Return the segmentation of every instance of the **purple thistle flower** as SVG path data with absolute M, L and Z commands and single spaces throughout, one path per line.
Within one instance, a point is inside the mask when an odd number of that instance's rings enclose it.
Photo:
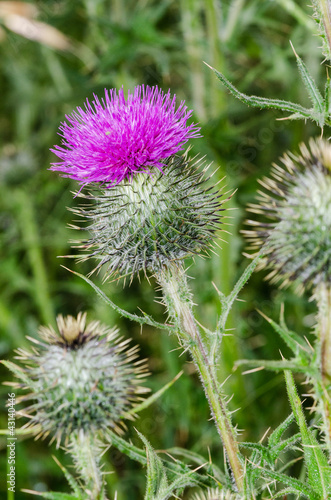
M 60 129 L 63 139 L 62 146 L 56 146 L 51 150 L 63 161 L 52 164 L 51 169 L 62 172 L 64 177 L 69 177 L 78 181 L 83 185 L 93 182 L 102 182 L 110 187 L 126 179 L 132 179 L 135 173 L 144 171 L 149 172 L 151 167 L 156 166 L 162 173 L 163 161 L 180 151 L 188 139 L 200 137 L 200 128 L 195 124 L 185 125 L 192 114 L 183 100 L 176 111 L 176 96 L 171 97 L 170 90 L 165 94 L 158 87 L 136 86 L 133 94 L 129 92 L 126 100 L 123 89 L 105 91 L 105 98 L 100 100 L 95 94 L 92 104 L 87 100 L 84 111 L 80 106 L 70 115 L 65 115 L 68 122 L 63 122 Z

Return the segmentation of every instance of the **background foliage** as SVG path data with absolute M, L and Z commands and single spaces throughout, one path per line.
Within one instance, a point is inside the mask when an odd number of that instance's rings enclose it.
M 138 0 L 90 0 L 70 2 L 62 0 L 29 3 L 20 13 L 27 17 L 20 34 L 14 32 L 8 18 L 8 2 L 0 2 L 0 79 L 1 83 L 0 120 L 0 217 L 1 239 L 0 284 L 0 352 L 2 358 L 11 358 L 13 349 L 26 344 L 25 335 L 35 336 L 39 324 L 53 323 L 57 313 L 76 315 L 79 311 L 87 310 L 90 319 L 96 318 L 110 325 L 117 323 L 124 336 L 131 336 L 140 346 L 153 374 L 148 383 L 155 391 L 176 375 L 184 365 L 185 373 L 156 405 L 142 413 L 135 425 L 158 450 L 180 445 L 208 456 L 208 447 L 215 462 L 222 463 L 223 457 L 198 379 L 191 375 L 193 369 L 184 356 L 178 358 L 175 339 L 145 326 L 141 332 L 138 326 L 119 317 L 97 298 L 89 286 L 63 269 L 61 263 L 80 272 L 92 270 L 92 262 L 82 265 L 58 256 L 72 253 L 68 241 L 76 236 L 68 226 L 73 217 L 66 209 L 77 204 L 71 193 L 77 185 L 47 170 L 54 158 L 48 149 L 59 141 L 57 129 L 65 114 L 105 88 L 119 87 L 130 88 L 142 83 L 168 88 L 195 110 L 195 120 L 200 122 L 204 139 L 192 141 L 194 154 L 201 153 L 220 168 L 216 175 L 220 178 L 226 175 L 227 188 L 238 189 L 233 199 L 229 233 L 220 235 L 225 241 L 219 253 L 206 260 L 197 259 L 190 269 L 200 320 L 212 326 L 218 305 L 212 282 L 227 293 L 247 263 L 242 254 L 244 246 L 239 230 L 243 227 L 246 203 L 252 200 L 258 187 L 257 179 L 269 171 L 271 165 L 287 149 L 295 150 L 300 142 L 320 133 L 315 126 L 301 122 L 275 121 L 283 114 L 248 108 L 227 94 L 203 60 L 225 74 L 242 92 L 307 104 L 303 86 L 299 80 L 290 40 L 318 82 L 322 71 L 319 44 L 309 8 L 304 1 L 234 0 Z M 308 335 L 314 320 L 314 305 L 288 291 L 280 291 L 263 282 L 263 273 L 253 275 L 229 321 L 230 336 L 224 339 L 222 373 L 226 379 L 238 358 L 278 359 L 280 349 L 285 356 L 288 352 L 255 308 L 277 320 L 283 301 L 288 327 Z M 270 425 L 274 428 L 290 413 L 282 375 L 263 372 L 243 376 L 238 368 L 227 382 L 226 391 L 234 394 L 231 406 L 238 409 L 236 420 L 243 431 L 243 440 L 259 440 Z M 17 443 L 17 488 L 68 490 L 60 470 L 52 459 L 48 444 L 27 439 Z M 111 474 L 107 477 L 110 498 L 118 491 L 118 499 L 141 498 L 145 487 L 143 474 L 139 466 L 111 449 L 107 455 Z M 103 290 L 132 313 L 139 307 L 161 320 L 163 311 L 151 286 L 142 278 L 123 291 L 122 284 L 108 283 Z M 48 34 L 38 40 L 29 22 L 33 13 L 37 21 L 47 24 Z M 8 389 L 2 385 L 0 426 L 6 428 L 5 404 Z M 1 471 L 6 467 L 5 439 L 1 439 Z M 130 425 L 129 434 L 140 447 L 136 432 Z M 69 458 L 61 451 L 58 455 L 63 464 L 69 464 Z M 26 493 L 17 492 L 16 500 L 30 498 Z M 1 367 L 1 380 L 8 380 L 8 373 Z

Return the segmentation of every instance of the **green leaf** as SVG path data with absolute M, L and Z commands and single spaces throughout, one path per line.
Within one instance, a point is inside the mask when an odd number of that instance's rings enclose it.
M 79 485 L 72 475 L 69 472 L 59 461 L 54 455 L 53 459 L 60 468 L 68 482 L 74 493 L 76 497 L 80 499 L 82 498 L 81 493 L 82 495 L 81 487 L 80 489 Z
M 279 498 L 283 498 L 281 499 L 287 498 L 287 495 L 297 495 L 297 490 L 294 489 L 290 487 L 288 488 L 283 489 L 271 497 L 272 500 Z
M 217 327 L 217 331 L 220 332 L 224 331 L 226 321 L 231 309 L 234 302 L 237 299 L 238 295 L 251 276 L 257 265 L 264 255 L 261 253 L 258 254 L 246 268 L 236 283 L 233 289 L 229 295 L 225 298 L 224 294 L 218 291 L 218 292 L 222 306 L 222 312 L 219 319 Z
M 147 464 L 147 483 L 146 487 L 145 500 L 162 500 L 164 497 L 164 493 L 168 487 L 168 483 L 165 469 L 163 465 L 162 461 L 155 452 L 149 442 L 141 433 L 137 431 L 140 438 L 143 442 L 146 448 Z
M 292 412 L 275 430 L 271 433 L 268 439 L 268 444 L 270 448 L 272 448 L 278 445 L 284 432 L 286 431 L 295 419 L 294 415 Z
M 226 87 L 230 92 L 233 95 L 241 101 L 248 105 L 253 107 L 266 108 L 270 108 L 277 109 L 288 112 L 293 113 L 292 119 L 301 118 L 310 118 L 314 120 L 314 121 L 318 121 L 313 110 L 308 109 L 301 106 L 297 104 L 291 102 L 275 99 L 271 99 L 263 98 L 255 96 L 249 96 L 245 94 L 240 92 L 231 82 L 227 80 L 223 74 L 219 72 L 214 68 L 205 63 L 209 68 L 213 70 L 217 77 Z
M 147 455 L 145 450 L 142 450 L 131 443 L 126 441 L 114 432 L 108 429 L 104 437 L 108 442 L 130 458 L 138 462 L 143 466 L 147 466 Z M 167 471 L 168 478 L 171 480 L 179 475 L 190 474 L 194 481 L 201 486 L 215 486 L 215 481 L 209 475 L 191 471 L 188 466 L 179 460 L 174 461 L 176 462 L 164 462 L 164 466 Z
M 302 60 L 298 55 L 295 50 L 291 42 L 290 42 L 294 53 L 296 57 L 298 69 L 302 80 L 307 90 L 314 107 L 316 111 L 320 116 L 320 120 L 319 125 L 323 127 L 324 121 L 324 101 L 322 96 L 306 66 Z
M 264 477 L 269 479 L 273 479 L 286 485 L 291 488 L 297 494 L 306 496 L 310 500 L 321 500 L 321 499 L 312 488 L 308 485 L 294 478 L 278 472 L 265 468 L 266 467 L 254 466 L 262 472 Z
M 156 453 L 146 438 L 142 434 L 137 431 L 140 438 L 143 442 L 146 448 L 147 462 L 147 482 L 145 500 L 168 500 L 177 491 L 189 486 L 199 486 L 199 481 L 195 478 L 193 470 L 183 473 L 179 473 L 172 482 L 171 484 L 168 484 L 166 470 L 163 462 Z
M 110 444 L 114 446 L 120 451 L 126 455 L 133 460 L 134 460 L 145 466 L 147 465 L 147 459 L 146 452 L 135 446 L 131 443 L 128 442 L 109 429 L 108 428 L 104 437 Z
M 174 447 L 166 450 L 171 455 L 177 456 L 181 456 L 185 458 L 191 462 L 196 464 L 200 466 L 206 465 L 206 470 L 208 474 L 218 480 L 223 486 L 227 488 L 231 488 L 232 484 L 231 478 L 225 475 L 223 471 L 216 465 L 212 462 L 207 460 L 206 458 L 199 454 L 190 450 L 185 449 L 177 447 Z
M 273 460 L 275 461 L 280 454 L 280 453 L 286 449 L 290 449 L 295 447 L 293 446 L 299 441 L 300 441 L 301 437 L 300 433 L 297 433 L 292 436 L 278 443 L 278 445 L 269 448 L 270 450 L 270 454 Z
M 307 366 L 301 364 L 301 360 L 294 358 L 290 361 L 284 360 L 275 361 L 271 360 L 239 360 L 235 362 L 235 366 L 246 366 L 259 367 L 273 371 L 280 372 L 278 371 L 291 370 L 298 372 L 308 374 L 312 376 L 316 376 L 316 370 Z
M 331 468 L 318 442 L 312 432 L 307 426 L 305 418 L 303 413 L 300 399 L 297 392 L 293 376 L 291 372 L 287 370 L 284 372 L 289 399 L 295 417 L 300 430 L 304 453 L 305 462 L 310 486 L 319 494 L 321 498 L 328 498 L 331 493 Z
M 248 449 L 257 451 L 262 454 L 264 454 L 267 450 L 267 448 L 263 445 L 258 443 L 246 442 L 240 442 L 239 445 L 241 447 L 247 448 Z
M 166 330 L 170 332 L 176 333 L 178 331 L 174 326 L 157 322 L 150 316 L 143 312 L 143 316 L 139 316 L 128 312 L 118 306 L 107 297 L 103 291 L 94 283 L 88 278 L 82 274 L 69 269 L 64 266 L 61 266 L 66 270 L 79 277 L 89 284 L 104 301 L 117 312 L 122 316 L 127 318 L 140 324 L 147 324 L 156 328 Z
M 283 316 L 281 316 L 281 324 L 277 323 L 267 316 L 262 312 L 258 310 L 259 314 L 270 324 L 275 331 L 284 341 L 287 345 L 292 351 L 295 356 L 299 356 L 309 363 L 310 359 L 309 351 L 307 347 L 304 343 L 301 337 L 296 333 L 288 329 L 284 321 Z

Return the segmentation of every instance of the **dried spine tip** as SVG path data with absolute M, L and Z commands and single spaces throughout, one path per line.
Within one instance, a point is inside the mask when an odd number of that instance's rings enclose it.
M 106 279 L 114 275 L 124 276 L 128 274 L 134 275 L 142 271 L 156 272 L 166 263 L 179 260 L 189 256 L 205 252 L 212 241 L 215 232 L 220 225 L 219 212 L 223 210 L 221 196 L 217 190 L 205 187 L 204 173 L 198 169 L 200 160 L 192 161 L 185 156 L 172 156 L 167 161 L 164 174 L 155 169 L 151 169 L 150 173 L 139 173 L 130 182 L 122 183 L 109 190 L 96 189 L 88 195 L 78 194 L 94 203 L 91 207 L 82 206 L 73 212 L 89 222 L 88 229 L 91 235 L 91 239 L 81 242 L 77 247 L 88 252 L 80 260 L 96 257 L 100 261 L 94 270 L 99 270 L 102 266 L 106 265 Z
M 39 424 L 40 433 L 37 437 L 52 435 L 58 446 L 64 437 L 66 445 L 73 433 L 97 434 L 111 427 L 119 433 L 124 426 L 122 418 L 133 418 L 127 413 L 140 399 L 139 394 L 146 393 L 147 389 L 138 385 L 147 373 L 146 362 L 137 360 L 137 347 L 128 348 L 128 340 L 124 341 L 119 337 L 116 329 L 110 329 L 96 321 L 86 324 L 86 314 L 79 313 L 78 318 L 57 316 L 58 333 L 51 327 L 43 327 L 38 331 L 42 341 L 32 340 L 38 346 L 31 352 L 19 348 L 17 357 L 21 362 L 20 371 L 15 371 L 24 383 L 16 385 L 29 390 L 29 394 L 21 397 L 20 401 L 32 401 L 31 405 L 24 409 L 24 415 L 30 418 L 28 427 L 32 428 Z
M 331 283 L 331 146 L 329 142 L 320 139 L 309 141 L 309 150 L 305 144 L 300 144 L 300 155 L 286 154 L 282 159 L 283 166 L 274 165 L 270 178 L 265 178 L 260 182 L 264 189 L 258 197 L 259 204 L 251 204 L 248 210 L 253 213 L 264 215 L 265 220 L 247 220 L 252 229 L 243 231 L 249 241 L 251 250 L 260 250 L 264 245 L 265 258 L 260 267 L 265 267 L 272 270 L 267 277 L 273 282 L 282 282 L 281 287 L 293 282 L 297 285 L 297 290 L 300 294 L 307 287 L 315 287 L 322 283 Z

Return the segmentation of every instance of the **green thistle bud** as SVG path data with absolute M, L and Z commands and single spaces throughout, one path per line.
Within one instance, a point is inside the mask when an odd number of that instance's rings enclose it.
M 23 365 L 14 370 L 23 383 L 17 385 L 29 390 L 30 394 L 20 397 L 21 401 L 33 401 L 29 407 L 24 409 L 23 415 L 29 417 L 30 421 L 27 427 L 34 428 L 37 423 L 40 431 L 37 437 L 52 435 L 58 446 L 64 436 L 66 445 L 72 433 L 98 434 L 109 427 L 121 433 L 123 425 L 122 418 L 130 418 L 129 410 L 141 399 L 138 395 L 148 391 L 139 385 L 141 378 L 146 376 L 146 360 L 137 360 L 137 347 L 127 348 L 129 340 L 122 341 L 116 329 L 110 329 L 96 321 L 86 324 L 86 314 L 79 313 L 78 318 L 57 316 L 58 333 L 51 327 L 40 327 L 39 334 L 41 340 L 31 339 L 37 346 L 32 353 L 19 348 L 17 357 Z
M 185 156 L 173 156 L 167 160 L 162 174 L 156 167 L 147 172 L 137 174 L 129 181 L 123 181 L 110 189 L 92 191 L 89 197 L 81 193 L 77 194 L 94 202 L 91 207 L 83 206 L 73 212 L 90 222 L 88 229 L 92 237 L 87 241 L 80 242 L 79 248 L 90 252 L 82 256 L 81 261 L 95 256 L 99 261 L 95 271 L 106 265 L 106 279 L 115 274 L 122 276 L 130 274 L 133 276 L 141 271 L 154 273 L 167 262 L 181 260 L 188 256 L 206 252 L 220 223 L 217 213 L 222 210 L 219 192 L 205 186 L 204 172 L 198 171 L 199 159 L 194 164 Z
M 226 490 L 214 489 L 209 488 L 207 491 L 199 492 L 194 495 L 191 499 L 192 500 L 239 500 L 243 498 L 243 497 L 230 491 Z
M 282 159 L 283 166 L 274 165 L 272 171 L 271 178 L 265 178 L 260 182 L 267 192 L 260 192 L 258 199 L 260 203 L 249 205 L 249 211 L 258 214 L 264 215 L 266 219 L 260 221 L 250 220 L 246 221 L 254 229 L 243 231 L 251 244 L 250 249 L 260 250 L 263 245 L 266 256 L 260 267 L 266 267 L 272 270 L 267 277 L 273 282 L 283 281 L 281 287 L 293 282 L 297 285 L 297 290 L 300 294 L 306 287 L 315 287 L 323 282 L 329 284 L 331 280 L 331 146 L 329 142 L 320 139 L 310 141 L 308 149 L 304 143 L 300 145 L 300 155 L 296 156 L 291 153 L 285 155 Z

